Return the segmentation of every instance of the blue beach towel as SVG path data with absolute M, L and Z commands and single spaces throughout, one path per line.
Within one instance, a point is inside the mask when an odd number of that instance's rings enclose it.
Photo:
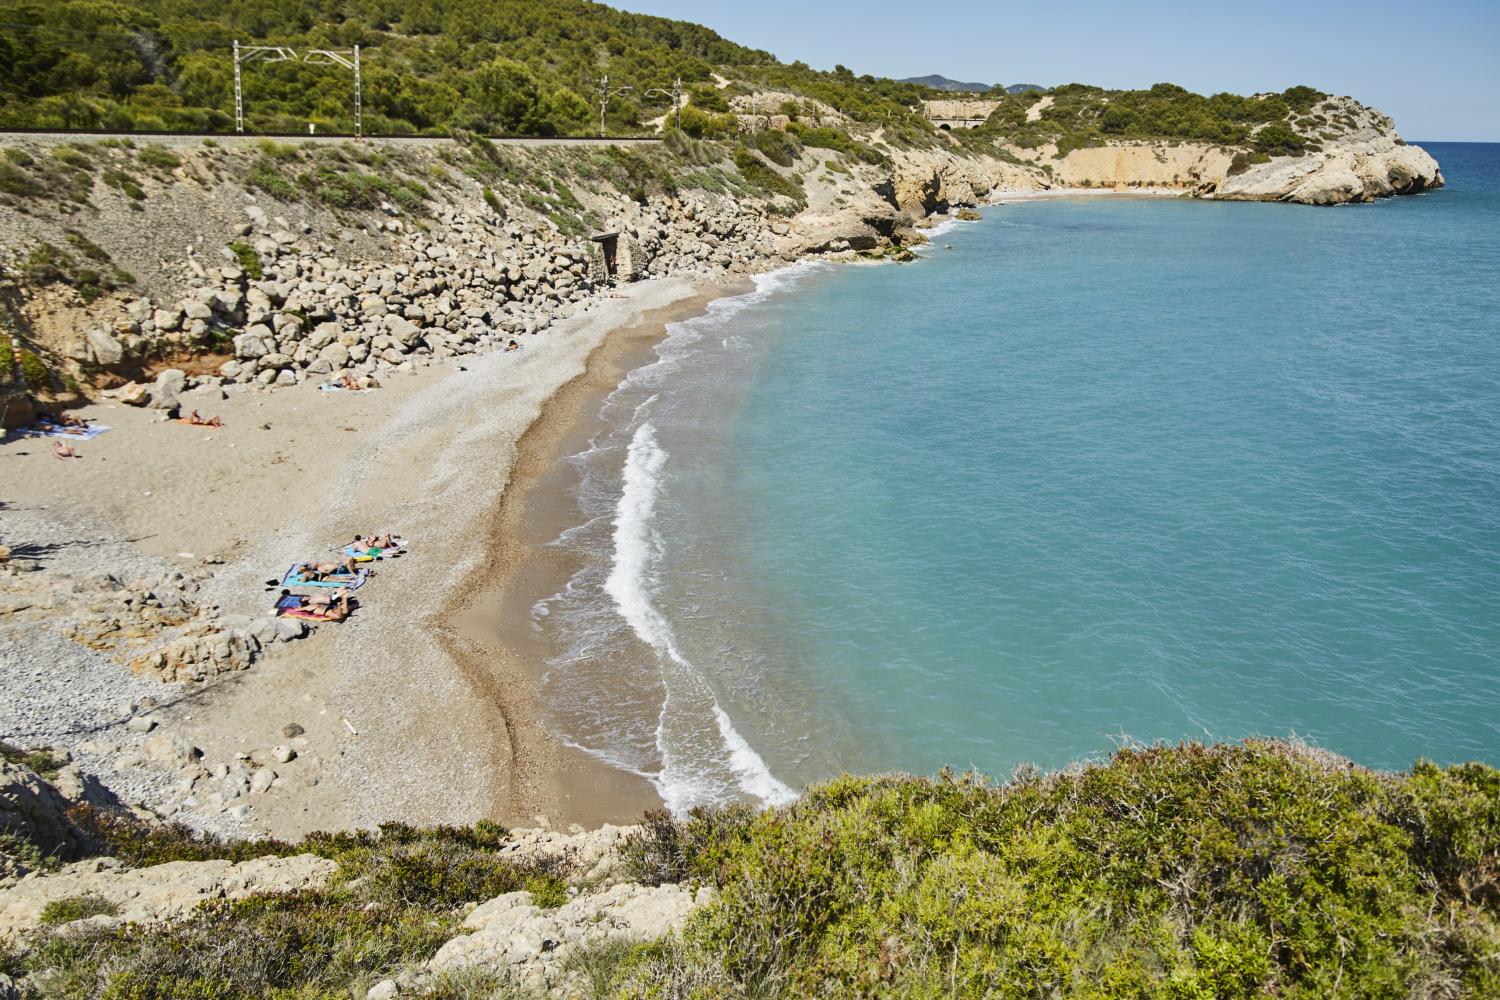
M 28 437 L 48 437 L 79 440 L 88 440 L 110 430 L 109 426 L 94 424 L 85 428 L 67 427 L 47 422 L 39 422 L 31 426 L 18 429 L 16 433 Z
M 357 589 L 365 583 L 368 577 L 368 570 L 361 569 L 355 576 L 351 578 L 343 574 L 336 574 L 332 578 L 323 580 L 305 580 L 293 574 L 298 564 L 293 564 L 284 575 L 281 582 L 281 586 L 288 587 L 304 586 L 336 589 L 342 587 L 351 590 Z

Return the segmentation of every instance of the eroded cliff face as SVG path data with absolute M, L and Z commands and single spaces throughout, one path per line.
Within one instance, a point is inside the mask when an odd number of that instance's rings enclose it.
M 1404 143 L 1388 116 L 1348 98 L 1327 98 L 1313 110 L 1320 120 L 1315 127 L 1302 126 L 1297 133 L 1317 148 L 1300 156 L 1257 157 L 1250 150 L 1198 143 L 1140 142 L 1121 141 L 1102 146 L 1075 149 L 1058 158 L 1055 145 L 1029 150 L 1013 147 L 1001 147 L 1045 175 L 1048 187 L 1156 188 L 1179 189 L 1196 197 L 1221 200 L 1278 201 L 1314 205 L 1341 204 L 1416 193 L 1443 186 L 1440 166 L 1424 149 Z
M 1444 185 L 1439 165 L 1423 148 L 1401 144 L 1395 136 L 1382 136 L 1363 142 L 1346 145 L 1302 157 L 1279 158 L 1222 179 L 1203 196 L 1224 200 L 1283 201 L 1314 205 L 1326 205 L 1368 201 L 1383 197 L 1418 193 Z

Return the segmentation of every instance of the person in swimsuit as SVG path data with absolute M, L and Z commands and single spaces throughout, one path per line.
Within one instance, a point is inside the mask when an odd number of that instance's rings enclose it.
M 306 581 L 323 581 L 334 575 L 342 575 L 355 576 L 358 571 L 354 557 L 346 557 L 340 561 L 332 562 L 305 562 L 297 564 L 293 570 L 293 576 Z
M 193 410 L 187 421 L 190 425 L 208 427 L 221 427 L 222 423 L 220 417 L 206 418 L 202 417 L 196 410 Z
M 81 456 L 74 450 L 72 446 L 61 440 L 54 440 L 52 447 L 53 455 L 60 460 L 65 460 L 71 458 L 81 458 Z

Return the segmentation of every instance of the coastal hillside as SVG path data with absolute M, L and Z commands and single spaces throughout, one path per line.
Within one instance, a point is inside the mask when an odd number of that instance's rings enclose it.
M 568 835 L 484 825 L 312 835 L 299 845 L 204 838 L 63 797 L 59 784 L 79 785 L 75 767 L 44 754 L 7 751 L 0 805 L 9 883 L 0 894 L 0 992 L 26 998 L 580 997 L 1011 996 L 1166 997 L 1495 996 L 1500 983 L 1500 773 L 1479 764 L 1444 768 L 1421 762 L 1399 776 L 1366 771 L 1339 757 L 1292 744 L 1257 743 L 1121 749 L 1108 762 L 1046 776 L 1026 771 L 999 785 L 979 776 L 838 778 L 779 810 L 728 809 Z
M 771 54 L 735 44 L 696 24 L 633 14 L 583 0 L 427 0 L 418 3 L 249 0 L 228 5 L 207 0 L 134 0 L 124 3 L 6 1 L 0 4 L 0 127 L 233 131 L 233 43 L 363 51 L 365 128 L 371 134 L 412 133 L 445 134 L 453 129 L 536 135 L 593 135 L 599 123 L 598 93 L 602 76 L 629 91 L 612 94 L 606 124 L 611 131 L 638 132 L 671 104 L 670 92 L 677 80 L 712 110 L 726 110 L 713 98 L 715 69 L 742 67 L 741 76 L 814 97 L 868 118 L 907 118 L 927 87 L 779 63 Z M 251 131 L 305 132 L 310 121 L 325 131 L 353 132 L 350 73 L 334 65 L 288 62 L 248 62 L 245 69 L 246 121 Z

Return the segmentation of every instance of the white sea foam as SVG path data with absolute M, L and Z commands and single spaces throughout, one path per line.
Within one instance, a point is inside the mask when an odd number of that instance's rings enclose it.
M 575 491 L 583 518 L 550 543 L 585 553 L 590 562 L 557 593 L 534 604 L 532 625 L 566 644 L 566 651 L 550 660 L 542 682 L 550 692 L 558 736 L 566 744 L 650 781 L 671 810 L 680 812 L 699 804 L 726 803 L 747 797 L 774 804 L 795 797 L 733 725 L 704 675 L 680 649 L 681 639 L 662 609 L 663 548 L 658 516 L 667 454 L 658 437 L 662 422 L 695 418 L 672 408 L 679 378 L 715 378 L 717 363 L 704 368 L 698 355 L 705 349 L 716 355 L 731 341 L 741 350 L 754 346 L 730 320 L 742 310 L 769 297 L 825 266 L 811 262 L 756 276 L 753 291 L 712 302 L 704 315 L 670 325 L 653 362 L 632 371 L 605 401 L 599 415 L 606 428 L 569 460 L 580 472 Z M 610 695 L 592 680 L 605 663 L 629 696 Z M 649 663 L 635 663 L 628 650 L 641 641 L 654 653 Z
M 703 678 L 680 651 L 672 627 L 652 602 L 659 584 L 661 541 L 655 526 L 655 514 L 668 455 L 658 443 L 654 426 L 647 420 L 636 429 L 629 446 L 614 531 L 614 558 L 603 588 L 633 632 L 662 658 L 666 693 L 657 727 L 657 742 L 662 761 L 658 785 L 667 806 L 675 812 L 723 798 L 711 778 L 717 762 L 702 756 L 722 757 L 742 792 L 772 804 L 788 801 L 796 794 L 772 774 L 765 762 L 740 735 Z M 710 708 L 723 746 L 705 747 L 694 723 L 695 707 L 705 704 Z

